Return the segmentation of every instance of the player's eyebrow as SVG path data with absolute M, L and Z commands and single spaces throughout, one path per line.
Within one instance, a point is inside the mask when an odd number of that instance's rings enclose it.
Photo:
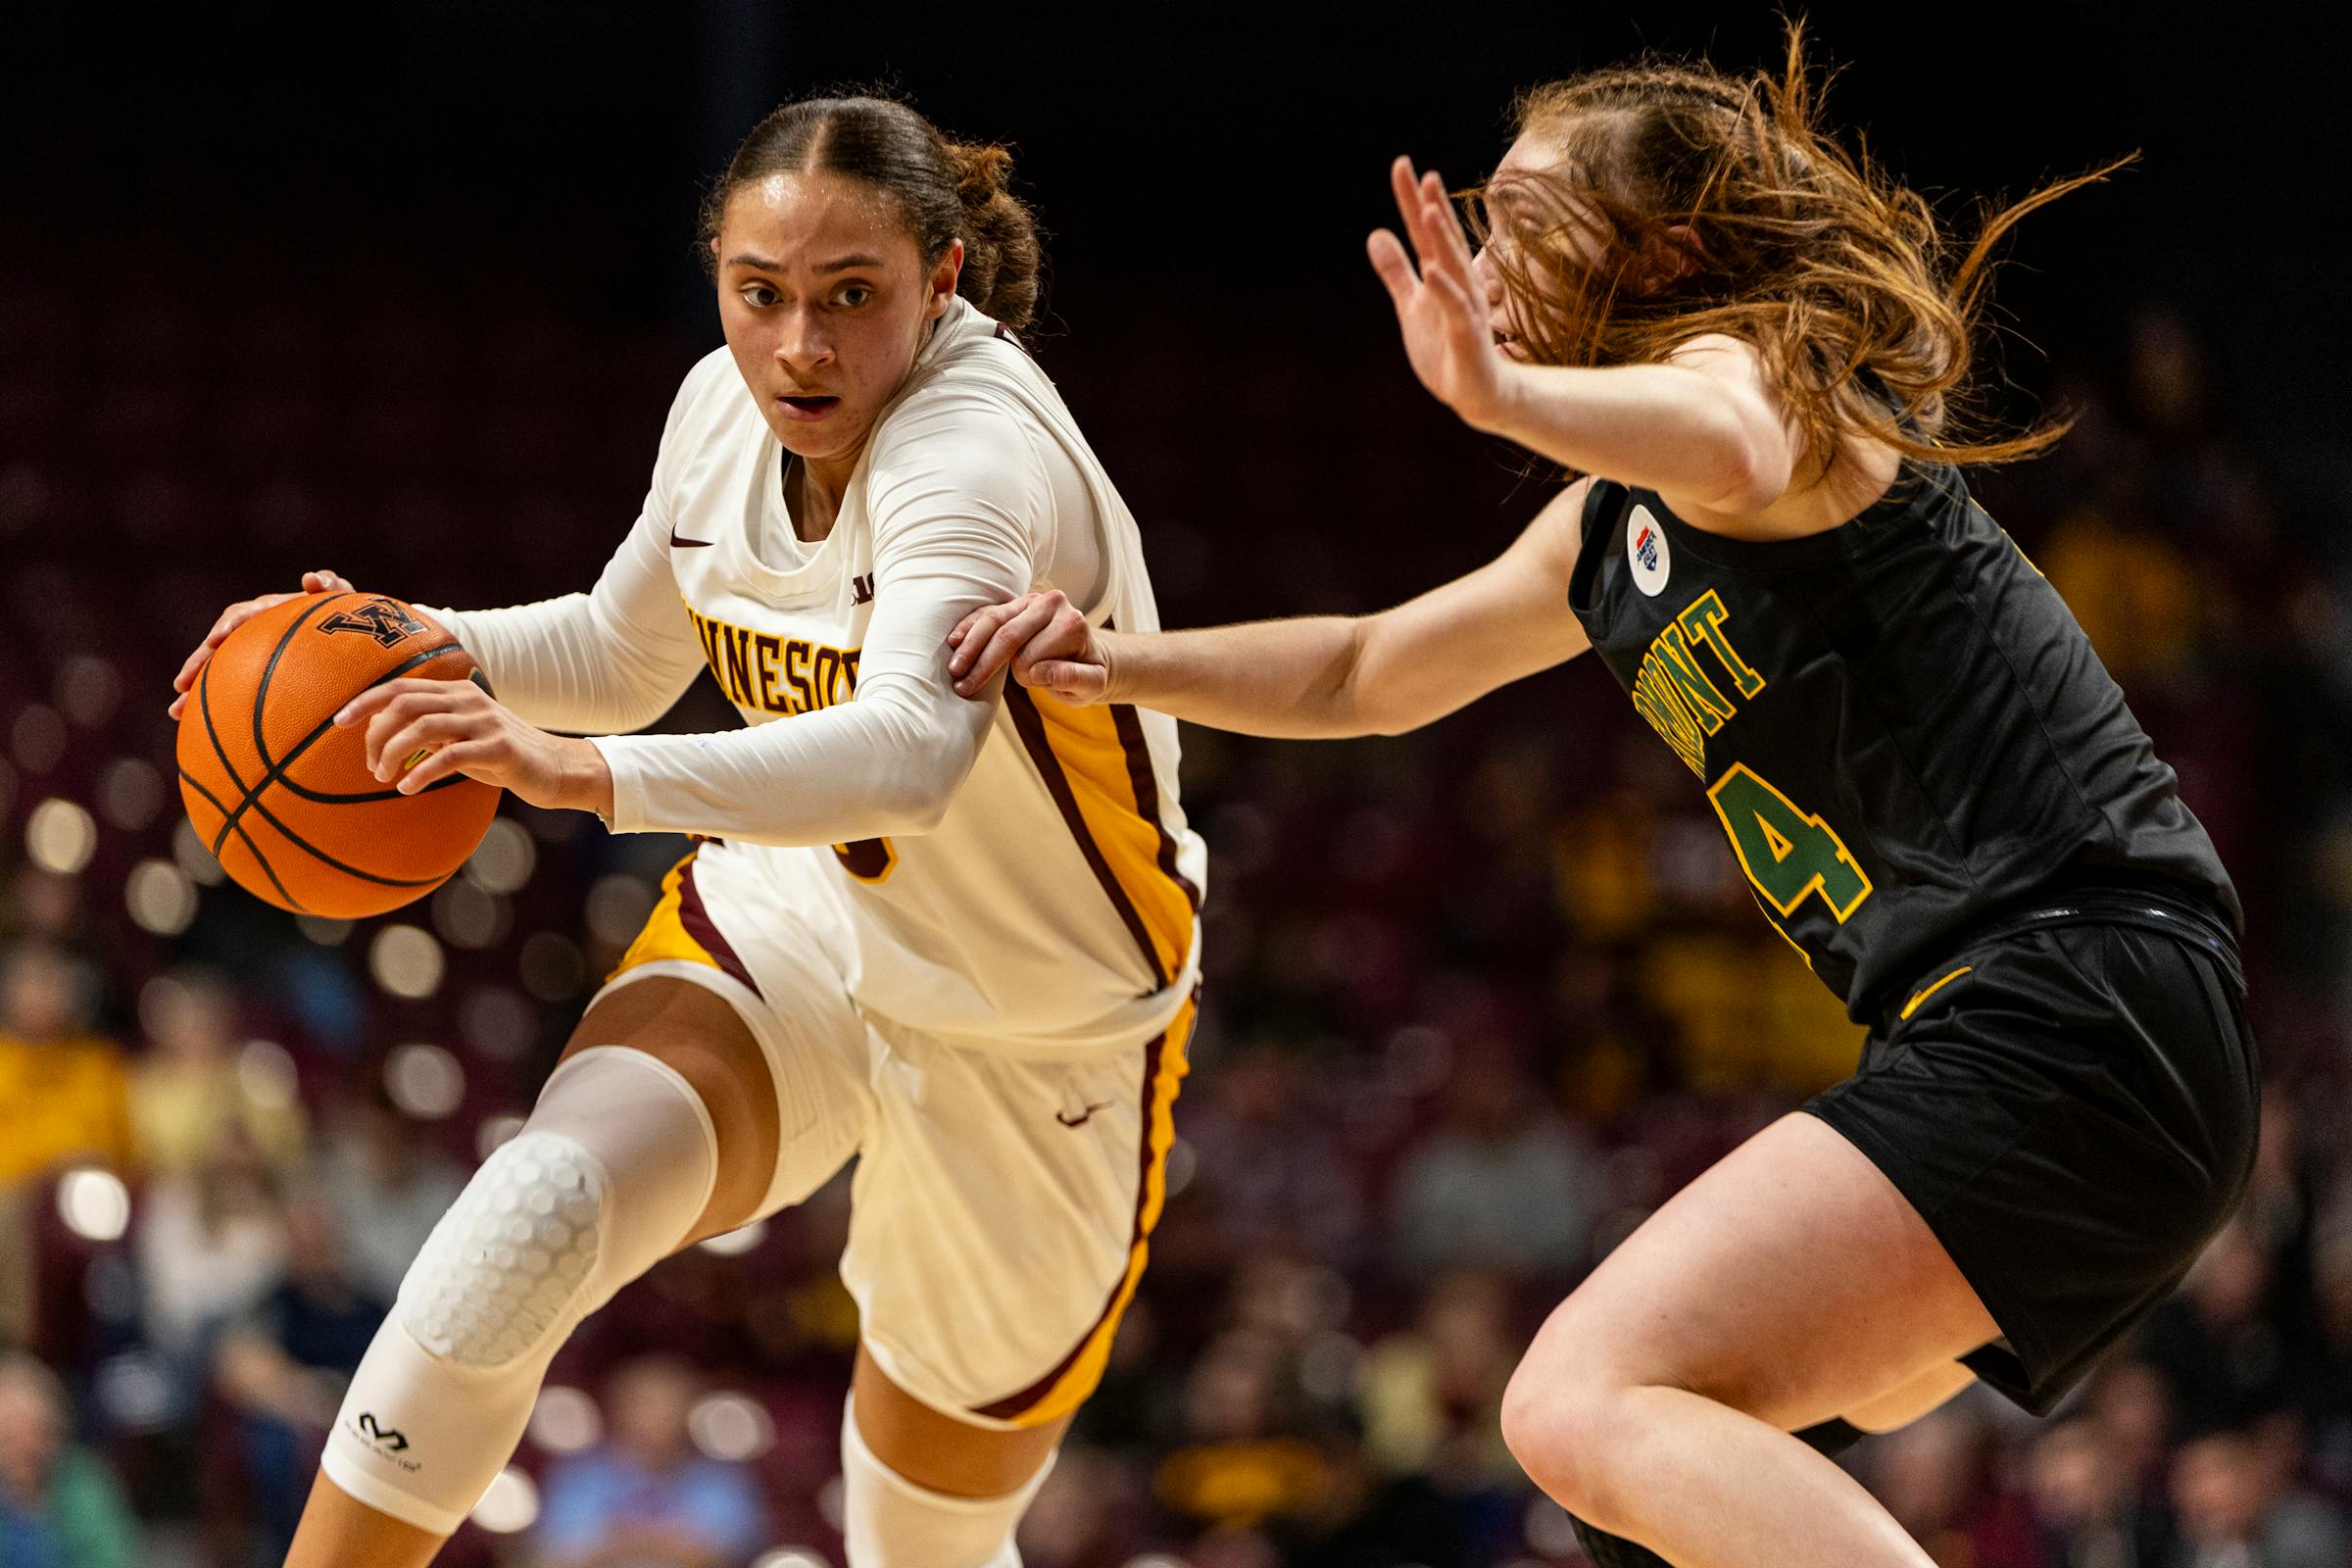
M 878 269 L 885 265 L 880 258 L 860 253 L 818 264 L 813 270 L 819 272 L 835 272 L 858 268 Z M 728 259 L 726 265 L 749 267 L 758 270 L 780 272 L 788 270 L 782 264 L 751 253 L 740 253 Z

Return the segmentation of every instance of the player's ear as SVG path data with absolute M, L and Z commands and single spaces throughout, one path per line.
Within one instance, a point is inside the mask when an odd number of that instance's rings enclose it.
M 951 241 L 942 254 L 929 278 L 928 318 L 935 319 L 944 315 L 956 291 L 965 254 L 963 240 L 957 238 Z

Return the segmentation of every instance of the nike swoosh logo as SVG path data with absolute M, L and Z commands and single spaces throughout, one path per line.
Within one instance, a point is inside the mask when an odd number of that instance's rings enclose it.
M 1056 1118 L 1063 1126 L 1073 1128 L 1085 1124 L 1097 1110 L 1109 1107 L 1112 1102 L 1102 1102 L 1090 1104 L 1084 1108 L 1083 1112 L 1074 1118 L 1065 1112 L 1057 1111 Z
M 669 538 L 669 543 L 672 548 L 708 547 L 713 545 L 714 541 L 682 538 L 677 534 L 673 525 Z

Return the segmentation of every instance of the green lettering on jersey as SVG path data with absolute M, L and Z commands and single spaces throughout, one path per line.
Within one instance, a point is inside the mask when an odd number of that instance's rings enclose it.
M 1750 882 L 1783 916 L 1793 915 L 1804 899 L 1818 893 L 1838 923 L 1843 923 L 1873 891 L 1872 885 L 1838 834 L 1826 821 L 1801 809 L 1743 763 L 1735 762 L 1707 793 Z
M 1712 648 L 1733 677 L 1737 691 L 1742 699 L 1752 698 L 1765 689 L 1766 679 L 1740 657 L 1724 629 L 1730 617 L 1718 593 L 1711 589 L 1680 612 L 1676 623 L 1693 643 L 1702 643 Z
M 1708 734 L 1715 734 L 1735 710 L 1696 661 L 1685 641 L 1685 632 L 1679 622 L 1667 625 L 1652 642 L 1650 655 Z
M 1736 703 L 1725 695 L 1696 654 L 1700 645 L 1713 649 L 1740 699 L 1752 698 L 1763 690 L 1767 681 L 1741 659 L 1723 632 L 1729 614 L 1718 593 L 1711 589 L 1689 605 L 1654 637 L 1638 670 L 1632 692 L 1634 707 L 1695 774 L 1705 777 L 1704 745 L 1737 711 Z

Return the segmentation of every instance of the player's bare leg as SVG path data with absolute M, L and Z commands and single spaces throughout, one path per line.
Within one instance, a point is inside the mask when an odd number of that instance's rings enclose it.
M 1931 1560 L 1855 1480 L 1789 1433 L 1843 1414 L 1915 1414 L 1964 1382 L 1955 1359 L 1998 1336 L 1999 1330 L 1924 1222 L 1875 1165 L 1823 1122 L 1795 1113 L 1767 1128 L 1671 1200 L 1613 1253 L 1549 1318 L 1514 1377 L 1504 1407 L 1505 1436 L 1530 1475 L 1574 1515 L 1653 1549 L 1681 1568 L 1795 1568 L 1831 1562 L 1862 1568 L 1931 1568 Z
M 707 989 L 667 977 L 650 977 L 606 994 L 587 1010 L 566 1048 L 565 1057 L 597 1046 L 624 1045 L 652 1055 L 678 1073 L 697 1093 L 710 1115 L 718 1153 L 716 1179 L 703 1212 L 679 1248 L 734 1228 L 752 1217 L 765 1194 L 776 1162 L 779 1133 L 775 1094 L 758 1043 L 727 1002 Z M 322 1473 L 317 1478 L 286 1561 L 286 1568 L 425 1568 L 446 1540 L 352 1498 Z
M 928 1490 L 956 1497 L 993 1497 L 1016 1492 L 1050 1459 L 1070 1422 L 1068 1416 L 1039 1427 L 1008 1431 L 985 1429 L 948 1417 L 910 1396 L 892 1383 L 861 1348 L 855 1366 L 853 1399 L 859 1432 L 876 1456 L 905 1478 Z
M 1866 1435 L 1877 1435 L 1894 1432 L 1946 1403 L 1975 1382 L 1975 1374 L 1964 1365 L 1953 1362 L 1935 1365 L 1884 1394 L 1846 1410 L 1842 1419 Z

